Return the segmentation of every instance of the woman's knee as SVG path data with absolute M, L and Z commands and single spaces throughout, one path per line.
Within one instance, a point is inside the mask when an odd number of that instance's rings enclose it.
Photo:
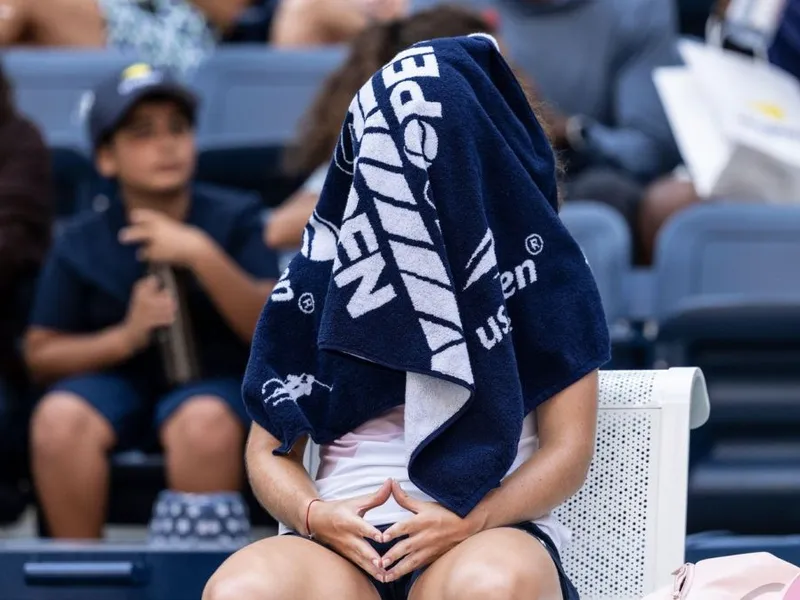
M 207 583 L 203 592 L 202 600 L 282 600 L 293 596 L 290 590 L 286 590 L 281 582 L 281 578 L 260 569 L 256 571 L 234 573 L 230 574 L 217 572 Z
M 494 560 L 489 557 L 462 562 L 453 570 L 444 585 L 444 600 L 493 600 L 500 598 L 507 600 L 531 600 L 540 598 L 540 589 L 534 569 L 515 560 L 508 561 Z
M 69 449 L 78 444 L 96 444 L 99 449 L 108 450 L 114 445 L 114 433 L 109 423 L 82 398 L 74 394 L 65 392 L 55 392 L 44 396 L 35 409 L 31 419 L 31 447 L 35 457 L 60 459 L 71 456 Z
M 215 457 L 229 453 L 241 454 L 244 435 L 244 429 L 240 421 L 230 408 L 221 399 L 214 396 L 196 396 L 184 402 L 167 421 L 162 430 L 162 441 L 168 452 L 177 450 L 193 453 L 199 459 L 210 456 Z

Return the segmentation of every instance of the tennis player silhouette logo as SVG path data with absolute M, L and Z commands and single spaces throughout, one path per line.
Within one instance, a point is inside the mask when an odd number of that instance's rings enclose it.
M 332 386 L 329 386 L 317 380 L 313 374 L 302 374 L 298 375 L 288 375 L 286 379 L 274 378 L 267 380 L 262 387 L 262 395 L 264 403 L 272 403 L 273 408 L 286 401 L 291 401 L 296 402 L 300 397 L 310 396 L 313 392 L 315 385 L 319 386 L 328 390 L 332 390 Z

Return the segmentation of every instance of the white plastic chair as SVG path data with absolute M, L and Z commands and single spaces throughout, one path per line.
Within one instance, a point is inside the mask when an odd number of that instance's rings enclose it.
M 674 368 L 660 371 L 604 371 L 600 378 L 600 406 L 595 456 L 586 483 L 580 491 L 555 512 L 558 518 L 573 531 L 572 543 L 563 551 L 564 566 L 584 600 L 635 600 L 671 581 L 671 573 L 683 563 L 684 554 L 688 472 L 689 430 L 702 425 L 708 419 L 709 405 L 705 381 L 701 371 L 695 368 Z
M 600 406 L 595 456 L 584 487 L 556 511 L 558 518 L 573 531 L 572 543 L 563 551 L 564 566 L 585 600 L 635 600 L 671 581 L 671 573 L 683 563 L 688 476 L 689 430 L 702 425 L 708 419 L 709 405 L 705 381 L 701 371 L 695 368 L 673 368 L 659 371 L 603 371 L 600 377 Z M 318 465 L 318 450 L 308 445 L 305 465 L 314 474 Z

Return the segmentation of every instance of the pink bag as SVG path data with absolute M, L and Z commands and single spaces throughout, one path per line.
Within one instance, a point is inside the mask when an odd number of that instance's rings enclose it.
M 673 573 L 675 577 L 673 584 L 665 587 L 647 596 L 642 600 L 800 600 L 800 568 L 764 552 L 721 557 L 699 561 L 697 564 L 687 563 Z

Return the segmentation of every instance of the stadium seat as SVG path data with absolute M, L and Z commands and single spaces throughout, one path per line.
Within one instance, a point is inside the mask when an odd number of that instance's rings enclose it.
M 627 317 L 625 290 L 625 280 L 631 264 L 631 243 L 629 230 L 624 220 L 619 213 L 606 205 L 594 202 L 568 202 L 561 211 L 562 222 L 580 245 L 595 276 L 609 323 L 617 323 Z
M 197 177 L 209 183 L 260 192 L 266 206 L 276 206 L 290 195 L 302 182 L 302 177 L 285 177 L 281 161 L 282 151 L 296 135 L 300 120 L 312 101 L 325 77 L 340 64 L 344 56 L 342 48 L 326 48 L 319 50 L 266 50 L 263 45 L 237 45 L 219 50 L 198 72 L 195 82 L 204 100 L 204 112 L 199 141 L 201 151 Z
M 800 318 L 800 277 L 796 268 L 800 253 L 800 208 L 793 206 L 722 204 L 703 205 L 679 215 L 667 226 L 658 243 L 656 258 L 655 312 L 660 322 L 655 348 L 656 367 L 694 365 L 703 368 L 715 410 L 709 426 L 693 437 L 688 526 L 690 532 L 724 528 L 737 533 L 766 534 L 800 530 L 800 459 L 784 451 L 787 443 L 794 441 L 800 428 Z
M 312 100 L 324 78 L 340 64 L 344 56 L 341 48 L 326 48 L 319 50 L 266 50 L 263 45 L 239 45 L 220 49 L 198 71 L 194 81 L 204 100 L 205 114 L 202 143 L 206 146 L 219 147 L 227 140 L 236 147 L 249 146 L 282 145 L 295 136 L 300 119 Z
M 595 276 L 612 334 L 612 361 L 607 367 L 615 369 L 644 367 L 647 354 L 645 341 L 638 330 L 638 324 L 632 321 L 629 303 L 629 286 L 631 274 L 631 240 L 628 226 L 618 212 L 601 203 L 586 201 L 574 201 L 566 204 L 561 211 L 561 219 L 581 247 Z
M 14 50 L 3 53 L 3 65 L 15 90 L 17 106 L 41 128 L 51 147 L 87 150 L 89 145 L 84 128 L 84 114 L 90 105 L 89 91 L 116 69 L 120 69 L 132 61 L 132 57 L 108 51 L 58 50 Z
M 768 552 L 779 558 L 800 567 L 800 536 L 796 535 L 778 536 L 738 536 L 723 532 L 711 532 L 688 536 L 686 546 L 686 560 L 693 563 L 710 558 L 756 552 Z
M 80 544 L 64 542 L 42 542 L 34 540 L 0 543 L 0 580 L 2 584 L 2 598 L 11 600 L 199 600 L 206 581 L 228 555 L 229 551 L 214 547 L 185 549 L 116 544 Z

